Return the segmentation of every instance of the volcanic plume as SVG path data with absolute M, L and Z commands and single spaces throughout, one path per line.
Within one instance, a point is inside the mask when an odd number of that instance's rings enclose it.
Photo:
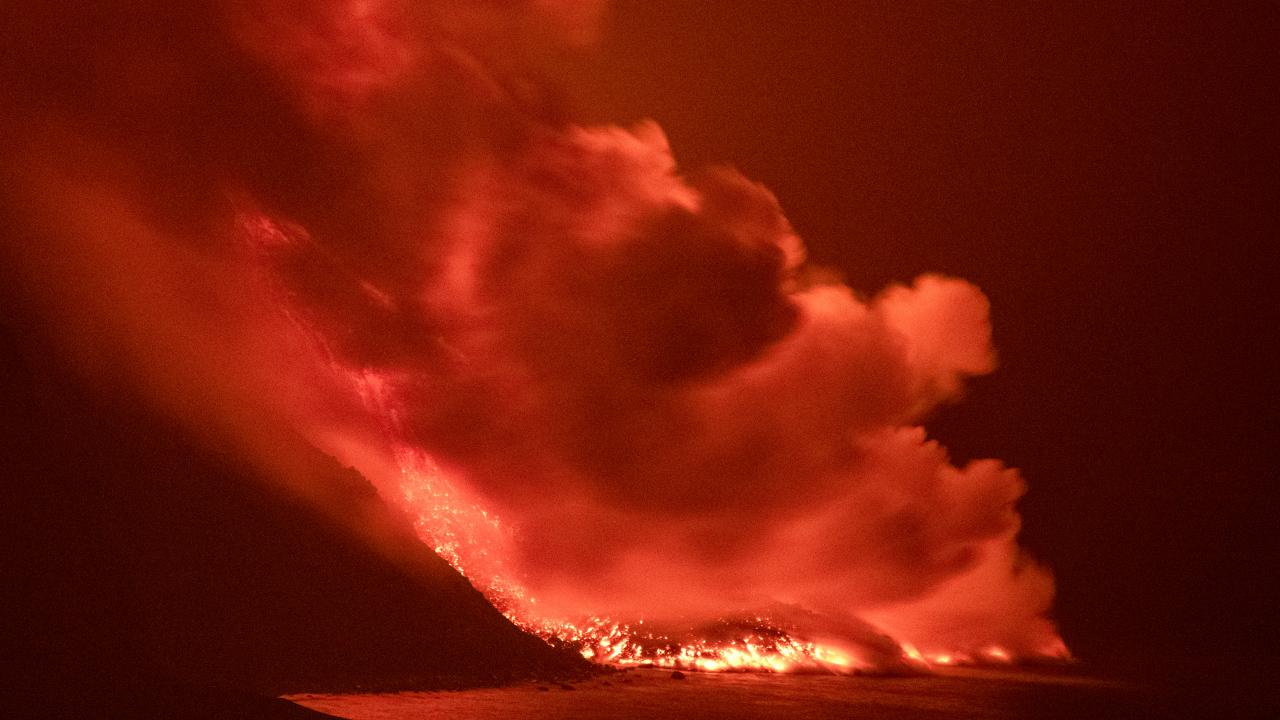
M 524 624 L 586 618 L 712 621 L 781 607 L 840 620 L 867 646 L 877 630 L 926 655 L 1040 656 L 1065 653 L 1048 619 L 1052 580 L 1016 543 L 1021 477 L 995 459 L 956 466 L 920 425 L 933 409 L 961 398 L 966 379 L 995 369 L 987 299 L 964 280 L 930 274 L 865 296 L 805 259 L 805 247 L 769 191 L 728 168 L 681 168 L 659 125 L 582 126 L 551 77 L 592 39 L 598 3 L 513 0 L 460 3 L 384 0 L 209 2 L 179 12 L 160 2 L 61 8 L 53 24 L 91 42 L 51 54 L 30 30 L 14 49 L 69 74 L 88 64 L 96 73 L 78 85 L 5 75 L 29 102 L 9 125 L 8 178 L 25 190 L 12 212 L 51 228 L 49 244 L 10 249 L 41 309 L 65 328 L 64 342 L 91 371 L 138 386 L 162 408 L 232 438 L 267 466 L 281 462 L 261 439 L 261 423 L 286 424 L 371 479 L 390 503 L 416 516 L 421 536 Z M 12 8 L 15 27 L 48 27 L 45 9 Z

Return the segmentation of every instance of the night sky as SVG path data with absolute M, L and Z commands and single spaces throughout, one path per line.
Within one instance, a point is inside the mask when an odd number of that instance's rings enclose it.
M 851 286 L 867 293 L 930 270 L 976 282 L 990 298 L 1001 369 L 974 382 L 968 397 L 926 423 L 959 459 L 996 456 L 1024 470 L 1031 490 L 1022 502 L 1025 542 L 1058 576 L 1056 614 L 1068 643 L 1082 658 L 1159 665 L 1213 656 L 1222 661 L 1274 657 L 1275 627 L 1266 586 L 1275 566 L 1273 380 L 1275 309 L 1276 34 L 1280 10 L 1264 3 L 1131 9 L 1105 4 L 942 6 L 936 3 L 692 3 L 648 0 L 616 3 L 599 59 L 584 79 L 586 110 L 616 121 L 653 117 L 663 125 L 684 168 L 727 162 L 773 190 L 817 262 L 840 269 Z

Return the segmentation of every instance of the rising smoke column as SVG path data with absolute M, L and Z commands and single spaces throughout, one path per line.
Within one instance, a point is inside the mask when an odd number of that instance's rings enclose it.
M 413 511 L 418 499 L 402 497 L 405 458 L 448 480 L 456 502 L 474 505 L 509 529 L 485 546 L 549 614 L 706 617 L 780 603 L 865 619 L 928 652 L 1001 647 L 1017 654 L 1057 653 L 1061 646 L 1045 616 L 1053 593 L 1047 573 L 1018 550 L 1016 501 L 1024 489 L 1018 473 L 991 459 L 956 468 L 919 425 L 933 408 L 959 398 L 965 379 L 995 369 L 986 300 L 975 286 L 932 275 L 864 297 L 805 262 L 804 248 L 770 192 L 729 169 L 681 169 L 658 126 L 580 127 L 568 118 L 546 80 L 566 48 L 591 39 L 599 4 L 536 0 L 472 3 L 333 0 L 315 3 L 262 0 L 250 3 L 209 3 L 190 16 L 148 7 L 196 42 L 170 44 L 148 34 L 136 7 L 109 14 L 150 42 L 94 49 L 94 62 L 116 63 L 146 82 L 100 86 L 91 109 L 76 96 L 55 95 L 65 131 L 101 153 L 94 166 L 122 188 L 77 214 L 69 234 L 112 256 L 116 236 L 143 235 L 142 261 L 112 271 L 124 283 L 140 264 L 155 296 L 192 281 L 203 290 L 157 321 L 203 341 L 185 346 L 139 320 L 103 341 L 136 349 L 149 367 L 182 360 L 190 376 L 217 376 L 225 389 L 178 406 L 192 416 L 229 395 L 252 396 L 380 485 L 387 497 Z M 138 300 L 107 290 L 122 318 L 139 317 Z M 98 185 L 51 182 L 70 203 Z M 22 157 L 41 179 L 56 159 Z M 102 107 L 118 109 L 106 131 L 97 127 Z M 214 368 L 192 354 L 220 348 Z

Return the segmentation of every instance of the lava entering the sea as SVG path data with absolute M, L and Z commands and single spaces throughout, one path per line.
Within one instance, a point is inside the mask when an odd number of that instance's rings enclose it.
M 709 606 L 703 598 L 716 590 L 705 586 L 688 590 L 703 595 L 686 604 L 678 586 L 653 614 L 634 603 L 617 613 L 593 598 L 576 607 L 572 602 L 543 603 L 527 586 L 530 570 L 521 537 L 487 506 L 483 491 L 454 480 L 415 439 L 414 410 L 404 405 L 404 391 L 418 380 L 408 371 L 353 365 L 309 319 L 306 307 L 289 313 L 293 324 L 323 359 L 337 386 L 345 386 L 377 429 L 360 440 L 330 432 L 329 449 L 373 479 L 386 497 L 411 517 L 421 539 L 469 580 L 515 624 L 555 646 L 571 648 L 591 661 L 621 666 L 642 665 L 699 671 L 822 671 L 846 673 L 908 671 L 958 664 L 1009 664 L 1020 660 L 1070 657 L 1051 625 L 1037 616 L 1003 633 L 982 627 L 944 627 L 948 602 L 964 606 L 967 582 L 979 581 L 978 595 L 990 589 L 983 582 L 995 569 L 994 586 L 1008 581 L 1010 571 L 1001 563 L 969 563 L 959 579 L 901 603 L 871 604 L 866 611 L 878 624 L 858 619 L 853 609 L 828 603 L 829 613 L 813 613 L 789 596 L 715 594 Z M 282 253 L 307 252 L 313 241 L 303 227 L 277 222 L 262 214 L 246 213 L 241 226 L 257 256 L 269 265 Z M 913 289 L 897 288 L 884 296 L 888 309 L 873 308 L 909 327 L 934 303 L 957 299 L 928 297 L 953 281 L 933 280 Z M 1007 529 L 986 543 L 998 562 L 1011 547 Z M 360 280 L 358 290 L 379 306 L 392 302 L 373 285 Z M 587 518 L 579 504 L 553 518 L 561 524 Z M 751 570 L 767 585 L 778 575 L 767 563 Z M 901 453 L 922 448 L 919 436 L 907 434 L 907 445 L 889 449 Z M 944 463 L 936 467 L 946 479 L 964 480 L 964 474 Z M 288 308 L 287 285 L 277 277 L 269 276 Z M 619 529 L 642 540 L 656 537 L 643 528 Z M 927 621 L 942 616 L 944 631 L 932 635 Z M 449 353 L 473 362 L 464 349 L 448 346 Z M 903 307 L 892 306 L 891 299 L 914 295 Z M 880 539 L 891 546 L 901 539 L 891 534 Z M 890 477 L 894 480 L 920 480 L 908 474 Z M 927 624 L 913 625 L 913 619 L 923 613 Z M 803 516 L 796 520 L 802 528 L 814 521 Z M 996 465 L 997 478 L 1012 477 Z M 1030 565 L 1031 579 L 1044 577 Z M 789 582 L 780 582 L 782 594 L 790 590 Z M 1007 503 L 1017 495 L 996 497 Z

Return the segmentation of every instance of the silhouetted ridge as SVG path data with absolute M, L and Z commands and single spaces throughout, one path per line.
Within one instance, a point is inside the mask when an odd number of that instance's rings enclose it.
M 94 392 L 56 364 L 34 334 L 0 326 L 0 440 L 4 495 L 4 634 L 11 656 L 24 659 L 22 670 L 9 678 L 19 684 L 71 683 L 89 694 L 88 707 L 106 707 L 100 691 L 116 680 L 136 694 L 159 676 L 199 686 L 234 687 L 273 694 L 293 690 L 490 684 L 517 677 L 569 671 L 582 665 L 512 626 L 460 576 L 414 537 L 407 523 L 390 512 L 363 478 L 291 435 L 278 438 L 282 453 L 292 454 L 328 507 L 341 508 L 341 517 L 327 517 L 302 500 L 291 497 L 228 448 L 211 447 L 122 393 Z

